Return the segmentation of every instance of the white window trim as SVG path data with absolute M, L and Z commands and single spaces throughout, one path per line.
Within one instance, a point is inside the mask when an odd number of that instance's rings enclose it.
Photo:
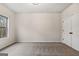
M 4 16 L 7 17 L 7 33 L 6 37 L 1 37 L 0 39 L 8 39 L 9 37 L 9 18 L 10 17 Z

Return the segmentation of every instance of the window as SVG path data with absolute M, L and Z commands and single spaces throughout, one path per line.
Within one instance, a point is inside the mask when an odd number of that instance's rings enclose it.
M 8 17 L 0 15 L 0 38 L 8 37 L 7 36 L 7 32 L 8 34 L 7 28 L 8 30 L 7 25 L 7 23 Z

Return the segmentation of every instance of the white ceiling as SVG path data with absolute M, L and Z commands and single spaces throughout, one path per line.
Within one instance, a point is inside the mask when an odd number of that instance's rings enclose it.
M 57 12 L 61 12 L 71 4 L 67 3 L 39 3 L 39 5 L 33 5 L 33 3 L 7 3 L 3 5 L 7 6 L 9 9 L 10 9 L 17 13 L 26 13 L 24 12 L 29 13 L 48 13 Z

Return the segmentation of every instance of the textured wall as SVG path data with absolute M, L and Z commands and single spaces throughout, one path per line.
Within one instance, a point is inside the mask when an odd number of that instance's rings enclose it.
M 58 13 L 18 13 L 20 14 L 16 14 L 16 28 L 17 38 L 18 40 L 16 41 L 21 42 L 59 42 L 60 41 L 61 33 L 61 25 L 60 14 Z

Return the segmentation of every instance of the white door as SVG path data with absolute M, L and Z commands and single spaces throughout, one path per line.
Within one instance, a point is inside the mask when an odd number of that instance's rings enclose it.
M 72 29 L 73 33 L 72 38 L 72 47 L 79 51 L 79 15 L 74 15 L 72 19 Z
M 71 18 L 68 18 L 64 20 L 63 27 L 63 42 L 69 46 L 73 45 L 72 44 L 72 34 L 69 32 L 72 32 L 72 24 L 71 20 L 72 22 Z

